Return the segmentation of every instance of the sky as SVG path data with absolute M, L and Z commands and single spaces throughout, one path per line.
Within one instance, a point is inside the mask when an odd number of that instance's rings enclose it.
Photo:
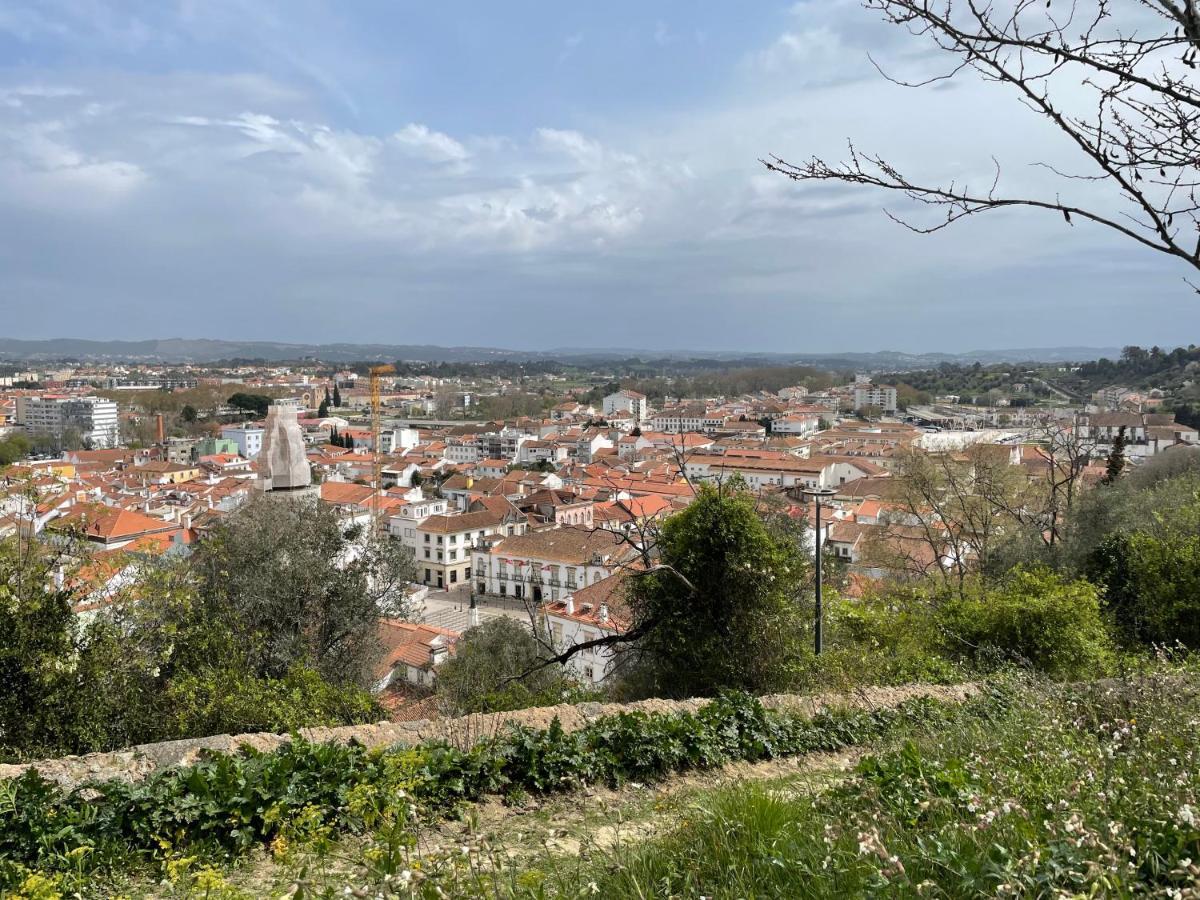
M 991 183 L 993 155 L 1002 164 L 1002 187 L 1016 194 L 1048 189 L 1042 161 L 1071 161 L 1063 141 L 1001 87 L 967 75 L 916 91 L 885 81 L 867 56 L 901 77 L 918 78 L 946 68 L 925 44 L 853 2 L 813 0 L 794 4 L 609 0 L 605 3 L 262 0 L 6 0 L 0 7 L 0 335 L 21 338 L 185 338 L 499 346 L 517 349 L 576 347 L 789 351 L 957 351 L 1019 347 L 1188 344 L 1200 334 L 1200 302 L 1173 261 L 1092 226 L 1068 227 L 1059 216 L 1019 211 L 988 214 L 930 236 L 914 235 L 885 218 L 883 207 L 921 219 L 902 199 L 833 184 L 796 184 L 764 170 L 760 157 L 842 157 L 848 140 L 925 179 Z

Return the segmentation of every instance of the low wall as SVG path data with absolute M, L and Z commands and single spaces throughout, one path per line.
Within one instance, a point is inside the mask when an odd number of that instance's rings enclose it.
M 694 712 L 707 703 L 709 699 L 669 700 L 650 699 L 627 704 L 579 703 L 527 709 L 510 712 L 408 722 L 302 729 L 299 733 L 311 742 L 357 742 L 367 747 L 410 746 L 432 740 L 445 740 L 457 746 L 468 746 L 505 728 L 510 722 L 545 729 L 557 717 L 565 731 L 577 730 L 599 717 L 637 710 L 648 712 Z M 67 788 L 87 782 L 114 779 L 138 781 L 158 771 L 197 762 L 205 751 L 236 752 L 242 746 L 268 752 L 292 741 L 289 734 L 257 733 L 234 735 L 221 734 L 203 738 L 139 745 L 123 750 L 0 766 L 0 780 L 16 777 L 31 768 Z M 831 707 L 882 708 L 920 697 L 959 703 L 979 692 L 974 684 L 947 686 L 913 685 L 862 689 L 852 694 L 770 695 L 761 699 L 768 708 L 795 710 L 809 716 Z

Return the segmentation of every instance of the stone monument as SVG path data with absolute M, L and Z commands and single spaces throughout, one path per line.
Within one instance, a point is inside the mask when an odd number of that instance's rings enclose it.
M 311 471 L 306 455 L 304 439 L 298 420 L 298 401 L 289 399 L 277 399 L 269 406 L 264 429 L 261 450 L 256 459 L 259 473 L 258 488 L 263 491 L 307 489 L 311 483 Z

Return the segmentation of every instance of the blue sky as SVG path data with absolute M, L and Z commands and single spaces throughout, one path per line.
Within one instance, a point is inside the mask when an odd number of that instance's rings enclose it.
M 1200 305 L 1172 263 L 1092 228 L 1067 229 L 1059 218 L 1004 213 L 925 238 L 909 234 L 880 214 L 887 198 L 833 186 L 797 186 L 763 171 L 758 156 L 839 155 L 848 137 L 923 176 L 990 180 L 991 153 L 1002 159 L 1005 186 L 1018 193 L 1046 188 L 1045 175 L 1030 162 L 1069 160 L 1060 141 L 1001 89 L 963 76 L 942 90 L 905 90 L 880 79 L 866 53 L 903 74 L 925 74 L 937 64 L 919 41 L 884 25 L 856 3 L 828 0 L 800 3 L 292 2 L 9 0 L 0 7 L 0 329 L 13 337 L 189 337 L 494 345 L 521 348 L 576 346 L 788 350 L 960 350 L 1017 346 L 1190 342 L 1200 326 Z

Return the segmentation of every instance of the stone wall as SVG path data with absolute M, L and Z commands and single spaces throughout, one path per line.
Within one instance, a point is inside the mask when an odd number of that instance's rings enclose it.
M 598 717 L 636 710 L 648 712 L 694 712 L 709 701 L 705 699 L 672 701 L 651 699 L 623 705 L 594 703 L 566 704 L 501 713 L 399 723 L 388 722 L 366 725 L 303 729 L 299 734 L 312 742 L 357 742 L 369 747 L 415 745 L 428 740 L 444 740 L 458 746 L 468 746 L 503 729 L 508 723 L 518 723 L 535 728 L 546 728 L 556 717 L 567 731 L 577 730 Z M 115 779 L 138 781 L 159 770 L 195 763 L 205 751 L 236 752 L 241 746 L 267 752 L 291 741 L 290 734 L 257 733 L 219 736 L 140 745 L 119 751 L 0 766 L 0 780 L 17 776 L 32 767 L 45 777 L 70 788 L 88 781 Z M 852 694 L 797 695 L 783 694 L 762 697 L 763 704 L 770 708 L 795 710 L 809 716 L 831 707 L 889 708 L 916 697 L 927 697 L 947 702 L 960 702 L 978 693 L 975 685 L 967 684 L 950 686 L 911 685 L 898 687 L 866 688 Z

